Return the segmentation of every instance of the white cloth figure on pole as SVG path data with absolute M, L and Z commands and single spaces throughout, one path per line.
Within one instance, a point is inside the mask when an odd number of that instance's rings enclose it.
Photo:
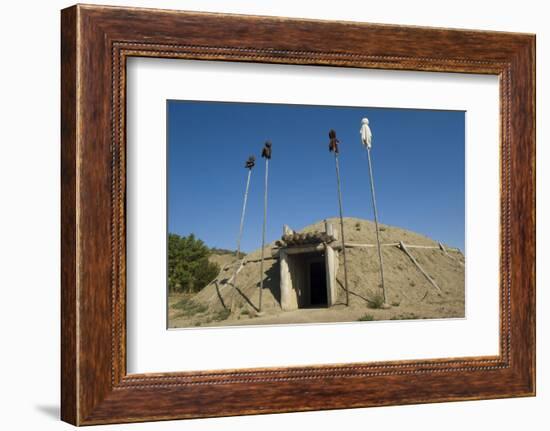
M 360 130 L 361 138 L 363 146 L 368 149 L 370 150 L 372 145 L 372 133 L 369 126 L 369 122 L 368 118 L 363 118 L 362 121 L 362 125 Z

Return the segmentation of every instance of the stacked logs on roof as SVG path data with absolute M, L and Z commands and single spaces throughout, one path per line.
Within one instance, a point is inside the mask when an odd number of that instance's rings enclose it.
M 325 232 L 312 232 L 302 233 L 294 232 L 291 234 L 286 234 L 282 236 L 281 240 L 276 241 L 276 246 L 281 247 L 298 246 L 325 243 L 329 243 L 335 240 L 334 236 L 330 235 Z

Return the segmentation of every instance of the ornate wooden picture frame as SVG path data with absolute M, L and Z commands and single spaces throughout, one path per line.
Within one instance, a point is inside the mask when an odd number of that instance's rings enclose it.
M 62 55 L 62 151 L 62 237 L 61 416 L 64 421 L 78 425 L 330 409 L 525 396 L 535 395 L 535 39 L 534 35 L 262 17 L 77 5 L 62 11 L 61 43 Z M 125 230 L 126 154 L 126 60 L 132 56 L 300 65 L 323 65 L 358 68 L 491 74 L 500 77 L 501 218 L 500 223 L 500 354 L 496 356 L 254 369 L 146 374 L 126 374 L 126 234 Z

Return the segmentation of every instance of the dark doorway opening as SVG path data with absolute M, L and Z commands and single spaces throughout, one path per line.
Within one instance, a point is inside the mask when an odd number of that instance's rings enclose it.
M 324 261 L 319 262 L 310 262 L 310 272 L 309 276 L 310 284 L 310 304 L 314 307 L 328 307 L 326 272 L 326 266 Z

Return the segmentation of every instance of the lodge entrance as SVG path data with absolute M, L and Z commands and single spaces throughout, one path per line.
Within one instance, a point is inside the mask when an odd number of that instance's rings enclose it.
M 337 299 L 336 278 L 338 267 L 338 252 L 333 246 L 337 239 L 331 224 L 325 222 L 325 230 L 303 233 L 296 233 L 285 224 L 281 240 L 276 243 L 278 247 L 277 254 L 279 258 L 281 306 L 282 310 L 295 310 L 301 308 L 318 308 L 329 307 L 335 304 Z
M 327 284 L 326 267 L 324 259 L 321 261 L 311 262 L 309 266 L 309 287 L 310 307 L 328 307 Z

